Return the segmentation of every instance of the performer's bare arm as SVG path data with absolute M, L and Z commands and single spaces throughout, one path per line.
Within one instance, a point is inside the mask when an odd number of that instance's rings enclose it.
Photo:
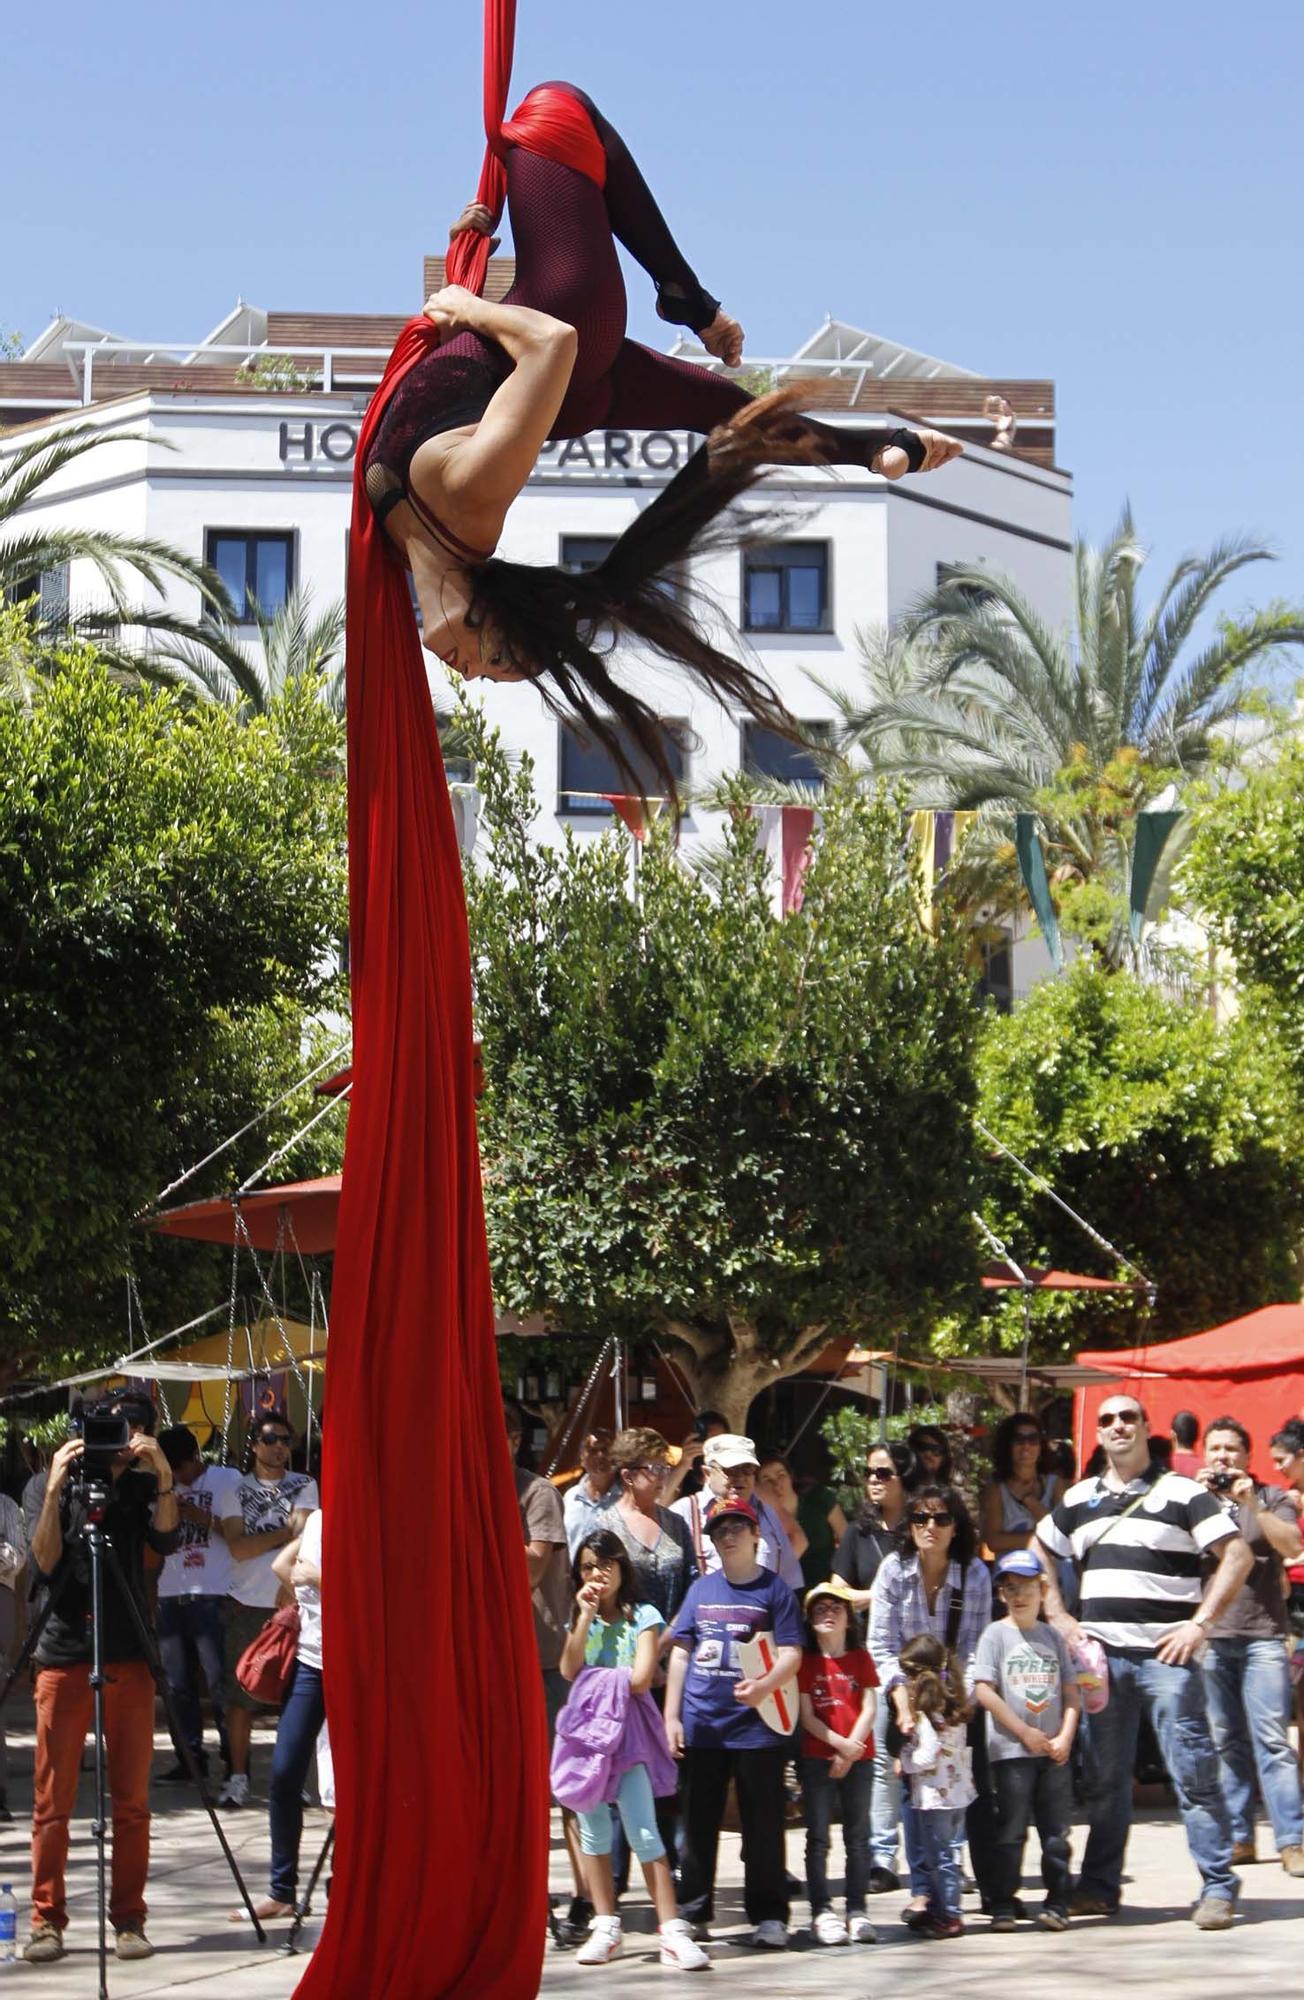
M 420 499 L 472 546 L 491 548 L 497 543 L 508 508 L 524 486 L 559 413 L 572 374 L 578 343 L 576 329 L 544 312 L 489 302 L 456 285 L 434 294 L 423 310 L 444 338 L 463 331 L 473 331 L 501 346 L 516 365 L 473 428 L 446 432 L 427 440 L 413 456 L 409 480 Z

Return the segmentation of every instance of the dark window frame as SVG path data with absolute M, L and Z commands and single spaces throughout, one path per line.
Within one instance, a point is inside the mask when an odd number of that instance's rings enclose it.
M 619 538 L 615 535 L 561 533 L 558 542 L 558 566 L 571 573 L 584 573 L 597 567 L 615 546 Z M 602 553 L 591 560 L 576 561 L 569 552 L 577 544 L 602 545 Z
M 744 718 L 739 725 L 739 766 L 745 775 L 773 778 L 783 782 L 808 786 L 813 794 L 823 790 L 827 781 L 816 768 L 808 773 L 767 768 L 753 753 L 759 738 L 770 739 L 795 762 L 807 754 L 799 744 L 791 744 L 764 725 Z M 833 738 L 834 723 L 829 718 L 797 718 L 804 729 L 829 741 Z
M 835 629 L 833 615 L 833 544 L 830 538 L 798 538 L 761 544 L 743 551 L 741 561 L 741 596 L 742 630 L 763 635 L 808 637 L 833 635 Z M 800 552 L 819 554 L 822 577 L 821 618 L 817 624 L 796 624 L 791 619 L 787 578 L 792 569 L 817 567 L 812 563 L 803 563 L 796 558 Z M 752 619 L 749 579 L 762 574 L 777 574 L 780 579 L 780 623 L 757 623 Z
M 579 725 L 560 719 L 557 724 L 557 761 L 556 812 L 562 818 L 611 819 L 615 817 L 614 809 L 602 798 L 585 796 L 566 787 L 566 746 L 569 741 L 584 755 L 606 755 L 600 744 L 585 744 Z M 678 761 L 677 780 L 681 787 L 685 786 L 689 761 L 690 727 L 686 717 L 667 716 L 659 719 Z M 611 788 L 612 793 L 624 793 L 629 783 L 629 779 L 613 767 Z
M 243 603 L 237 606 L 236 623 L 253 627 L 257 623 L 250 609 L 250 598 L 257 599 L 253 587 L 256 572 L 255 545 L 261 542 L 283 544 L 286 549 L 286 589 L 284 603 L 294 594 L 297 579 L 298 533 L 297 529 L 252 529 L 245 527 L 206 526 L 204 532 L 204 560 L 211 569 L 218 569 L 214 558 L 215 544 L 221 540 L 240 541 L 245 544 L 245 589 Z M 280 605 L 259 605 L 267 617 L 274 616 Z

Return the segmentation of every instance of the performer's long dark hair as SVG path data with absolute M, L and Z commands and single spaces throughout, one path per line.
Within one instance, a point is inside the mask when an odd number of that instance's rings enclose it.
M 718 518 L 775 464 L 821 463 L 823 456 L 809 430 L 793 413 L 803 391 L 794 387 L 759 398 L 712 434 L 678 475 L 625 531 L 602 564 L 586 573 L 492 559 L 475 572 L 472 617 L 492 620 L 513 663 L 535 680 L 548 707 L 561 717 L 576 718 L 583 732 L 607 751 L 635 792 L 644 793 L 650 774 L 672 801 L 679 791 L 658 712 L 615 678 L 607 663 L 618 641 L 630 640 L 677 667 L 719 699 L 791 739 L 797 728 L 787 708 L 754 670 L 716 645 L 703 630 L 715 608 L 680 572 L 687 559 L 724 547 L 743 547 L 774 535 L 773 512 L 725 524 Z

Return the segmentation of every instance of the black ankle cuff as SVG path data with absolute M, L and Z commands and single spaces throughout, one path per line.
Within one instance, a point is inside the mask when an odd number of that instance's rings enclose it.
M 927 448 L 923 439 L 919 433 L 905 428 L 898 428 L 892 432 L 887 441 L 888 446 L 902 449 L 907 455 L 909 472 L 914 473 L 921 469 L 927 456 Z
M 691 291 L 680 285 L 657 286 L 658 315 L 666 323 L 685 327 L 696 333 L 700 333 L 710 326 L 720 308 L 720 301 L 709 294 L 698 284 Z

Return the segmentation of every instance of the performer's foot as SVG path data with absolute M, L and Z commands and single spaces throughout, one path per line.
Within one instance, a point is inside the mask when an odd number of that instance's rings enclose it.
M 698 336 L 708 353 L 731 367 L 738 366 L 742 358 L 745 338 L 744 331 L 737 321 L 720 308 L 712 321 Z
M 499 247 L 499 239 L 492 236 L 495 225 L 495 219 L 490 209 L 483 203 L 473 201 L 468 203 L 449 231 L 450 241 L 467 229 L 481 235 L 491 237 L 490 248 L 491 253 Z
M 924 457 L 917 470 L 922 473 L 931 472 L 964 453 L 964 446 L 960 441 L 933 430 L 920 428 L 915 434 L 924 446 Z M 899 479 L 910 470 L 910 456 L 905 446 L 893 443 L 882 448 L 875 456 L 871 464 L 871 470 L 889 480 Z

